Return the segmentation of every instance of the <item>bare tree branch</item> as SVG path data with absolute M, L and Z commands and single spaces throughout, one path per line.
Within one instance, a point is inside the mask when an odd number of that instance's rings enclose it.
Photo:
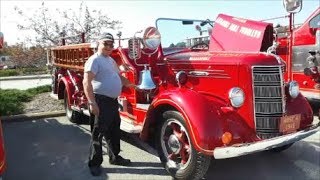
M 22 10 L 17 7 L 14 8 L 15 12 L 22 18 L 24 19 L 24 22 L 17 25 L 18 29 L 23 30 L 30 30 L 38 34 L 34 38 L 35 42 L 39 43 L 43 46 L 47 46 L 58 45 L 60 41 L 61 37 L 61 33 L 63 32 L 65 36 L 73 36 L 81 33 L 85 33 L 87 41 L 89 41 L 103 31 L 110 29 L 120 29 L 121 22 L 117 20 L 112 20 L 105 14 L 103 14 L 101 10 L 90 10 L 82 1 L 79 7 L 78 12 L 71 10 L 66 10 L 60 11 L 58 8 L 54 11 L 57 16 L 57 14 L 62 18 L 53 17 L 43 1 L 40 9 L 36 10 L 31 16 L 27 16 Z M 80 38 L 71 38 L 68 40 L 72 43 L 79 43 L 81 39 Z

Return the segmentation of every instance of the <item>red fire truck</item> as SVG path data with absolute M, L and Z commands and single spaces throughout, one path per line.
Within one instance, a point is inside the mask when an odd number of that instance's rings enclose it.
M 1 119 L 0 120 L 0 179 L 2 179 L 2 176 L 5 170 L 6 166 L 6 162 L 5 151 L 4 144 L 3 133 Z M 0 50 L 2 49 L 4 41 L 3 34 L 4 33 L 0 32 Z
M 266 150 L 278 152 L 287 149 L 294 143 L 319 131 L 320 123 L 313 120 L 313 113 L 309 104 L 299 91 L 299 87 L 297 81 L 285 81 L 286 64 L 279 56 L 272 53 L 275 48 L 273 34 L 274 30 L 272 24 L 233 17 L 221 13 L 214 22 L 206 20 L 173 19 L 161 18 L 156 21 L 156 27 L 147 27 L 142 35 L 140 30 L 130 38 L 123 38 L 118 34 L 118 46 L 111 55 L 118 65 L 122 75 L 127 77 L 130 81 L 138 85 L 141 91 L 123 87 L 121 95 L 118 99 L 121 118 L 121 129 L 127 132 L 137 134 L 143 141 L 147 142 L 158 150 L 159 157 L 167 171 L 176 179 L 200 179 L 206 173 L 212 158 L 222 159 L 235 157 Z M 65 100 L 66 116 L 73 122 L 77 122 L 86 116 L 90 116 L 87 103 L 82 84 L 84 63 L 95 51 L 96 43 L 82 43 L 54 47 L 49 50 L 49 63 L 53 68 L 52 74 L 53 80 L 52 89 L 54 97 Z M 186 41 L 192 37 L 201 37 L 194 41 Z M 207 34 L 209 40 L 201 38 Z
M 275 28 L 275 30 L 278 46 L 276 52 L 282 59 L 286 61 L 287 65 L 287 72 L 284 78 L 289 81 L 294 80 L 298 82 L 300 87 L 300 91 L 304 96 L 310 100 L 314 100 L 320 102 L 320 9 L 319 7 L 307 18 L 305 22 L 299 25 L 295 25 L 294 22 L 295 16 L 294 18 L 295 13 L 291 13 L 287 16 L 282 17 L 272 18 L 272 20 L 283 18 L 287 18 L 290 25 L 282 26 L 280 25 Z

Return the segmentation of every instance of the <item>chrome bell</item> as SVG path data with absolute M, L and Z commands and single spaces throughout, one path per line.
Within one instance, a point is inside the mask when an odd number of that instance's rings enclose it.
M 151 70 L 147 68 L 146 64 L 144 67 L 144 68 L 145 69 L 140 72 L 139 86 L 138 84 L 139 89 L 146 90 L 151 90 L 156 88 L 156 86 L 152 78 L 151 74 Z

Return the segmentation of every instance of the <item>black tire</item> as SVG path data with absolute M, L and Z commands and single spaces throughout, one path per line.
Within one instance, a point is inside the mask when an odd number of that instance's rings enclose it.
M 176 111 L 166 111 L 163 115 L 163 120 L 161 124 L 158 128 L 157 143 L 157 148 L 160 159 L 166 170 L 176 179 L 182 179 L 186 180 L 191 179 L 201 179 L 206 173 L 210 165 L 211 157 L 203 154 L 195 150 L 191 141 L 189 133 L 186 129 L 186 124 L 184 119 L 180 113 Z
M 283 151 L 288 149 L 289 148 L 294 144 L 292 143 L 290 144 L 289 144 L 279 147 L 268 150 L 270 152 L 275 153 L 279 153 Z
M 69 104 L 68 97 L 69 99 L 67 91 L 65 88 L 64 95 L 64 107 L 66 112 L 66 116 L 70 122 L 75 123 L 81 123 L 82 121 L 83 115 L 78 112 L 71 109 L 71 105 Z

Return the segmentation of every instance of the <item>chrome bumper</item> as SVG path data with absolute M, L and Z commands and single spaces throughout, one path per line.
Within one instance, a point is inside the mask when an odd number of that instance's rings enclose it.
M 319 131 L 319 129 L 320 123 L 319 123 L 315 125 L 304 130 L 303 130 L 290 134 L 277 137 L 256 142 L 237 145 L 230 146 L 226 147 L 218 147 L 214 149 L 213 154 L 214 158 L 217 159 L 223 159 L 235 157 L 254 153 L 274 148 L 283 146 L 298 141 L 307 137 Z

